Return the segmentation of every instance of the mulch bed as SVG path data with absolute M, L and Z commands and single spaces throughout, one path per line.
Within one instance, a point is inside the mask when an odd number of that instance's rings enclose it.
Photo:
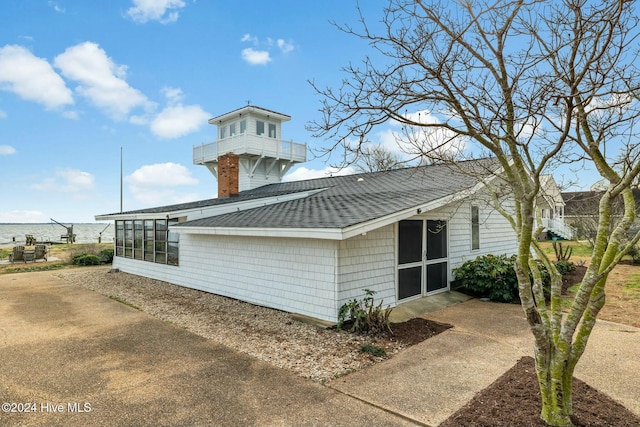
M 393 334 L 387 338 L 392 341 L 397 341 L 407 345 L 413 345 L 423 341 L 453 327 L 452 325 L 437 322 L 421 318 L 414 318 L 404 322 L 390 324 Z
M 497 426 L 547 426 L 540 418 L 541 405 L 540 394 L 535 373 L 534 358 L 524 357 L 513 367 L 491 385 L 479 393 L 466 405 L 442 423 L 439 427 L 470 426 Z M 573 398 L 574 414 L 571 419 L 576 426 L 640 426 L 640 418 L 612 399 L 581 381 L 574 378 L 573 387 Z

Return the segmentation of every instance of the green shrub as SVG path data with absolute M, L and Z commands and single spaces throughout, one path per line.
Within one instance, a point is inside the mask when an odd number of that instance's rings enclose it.
M 89 254 L 80 254 L 74 256 L 72 262 L 75 265 L 85 266 L 96 265 L 101 265 L 101 259 L 97 255 Z
M 563 275 L 563 276 L 575 270 L 576 268 L 575 264 L 573 262 L 566 260 L 560 260 L 562 261 L 557 261 L 555 264 L 557 270 L 558 270 L 559 274 Z
M 375 291 L 365 289 L 365 297 L 360 300 L 353 299 L 341 307 L 338 314 L 338 321 L 337 328 L 340 329 L 348 322 L 351 326 L 349 331 L 361 334 L 382 335 L 392 332 L 390 326 L 389 317 L 393 308 L 388 307 L 382 310 L 382 301 L 376 306 L 374 302 L 374 297 Z
M 482 256 L 466 262 L 454 270 L 456 280 L 461 284 L 463 288 L 468 290 L 475 294 L 488 297 L 492 300 L 502 302 L 511 302 L 519 300 L 517 277 L 514 270 L 515 256 L 500 255 L 498 256 L 490 254 Z
M 114 249 L 104 249 L 99 252 L 98 256 L 100 259 L 101 263 L 105 264 L 109 264 L 113 262 L 114 253 Z
M 490 298 L 492 300 L 502 302 L 519 302 L 519 293 L 517 279 L 514 268 L 515 256 L 508 257 L 504 255 L 497 256 L 493 255 L 485 255 L 466 262 L 454 271 L 456 281 L 471 294 Z M 550 296 L 550 286 L 551 280 L 549 272 L 542 262 L 537 261 L 541 276 L 545 298 L 548 300 Z M 576 269 L 575 263 L 567 260 L 562 260 L 555 263 L 557 270 L 562 276 Z

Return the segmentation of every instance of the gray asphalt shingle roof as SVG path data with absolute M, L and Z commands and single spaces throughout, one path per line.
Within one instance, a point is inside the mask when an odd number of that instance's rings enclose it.
M 341 229 L 387 216 L 429 203 L 471 188 L 478 183 L 477 174 L 486 175 L 497 170 L 498 164 L 494 158 L 457 163 L 460 168 L 474 171 L 475 176 L 447 165 L 433 165 L 379 172 L 330 177 L 272 184 L 245 191 L 234 197 L 209 199 L 193 202 L 156 207 L 113 214 L 121 218 L 137 214 L 153 214 L 164 215 L 243 202 L 252 201 L 304 192 L 316 191 L 304 197 L 184 222 L 173 227 L 276 228 L 324 228 Z
M 211 199 L 221 203 L 230 203 L 270 196 L 312 190 L 322 190 L 306 197 L 274 204 L 185 222 L 178 225 L 180 227 L 285 228 L 344 228 L 383 217 L 437 200 L 471 188 L 479 182 L 477 178 L 445 165 L 427 166 L 372 173 L 350 175 L 274 184 L 242 192 L 239 196 L 226 199 Z M 489 165 L 495 171 L 495 161 L 488 159 L 478 161 L 466 162 L 462 166 L 484 172 Z

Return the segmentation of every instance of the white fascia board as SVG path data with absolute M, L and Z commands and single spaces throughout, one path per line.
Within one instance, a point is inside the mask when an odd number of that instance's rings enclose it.
M 284 238 L 303 238 L 333 240 L 344 240 L 342 229 L 336 228 L 270 228 L 248 227 L 244 228 L 228 227 L 193 227 L 169 226 L 170 230 L 182 234 L 212 235 L 227 236 L 275 237 Z
M 170 210 L 151 213 L 142 212 L 136 213 L 122 213 L 102 215 L 97 215 L 93 218 L 97 220 L 119 220 L 123 219 L 130 220 L 156 219 L 168 217 L 171 219 L 180 218 L 185 218 L 187 221 L 215 216 L 228 213 L 241 211 L 258 207 L 304 198 L 325 190 L 325 188 L 317 189 L 254 199 L 209 206 L 178 210 Z

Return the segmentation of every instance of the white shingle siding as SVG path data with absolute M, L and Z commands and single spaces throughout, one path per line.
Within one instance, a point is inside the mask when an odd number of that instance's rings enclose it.
M 180 267 L 168 266 L 118 257 L 114 258 L 114 267 L 132 273 L 261 305 L 330 321 L 335 321 L 337 310 L 335 302 L 336 242 L 325 240 L 274 238 L 260 238 L 229 236 L 207 236 L 182 234 L 180 244 Z
M 468 260 L 487 254 L 514 254 L 517 250 L 517 240 L 510 224 L 500 213 L 491 206 L 487 204 L 486 200 L 478 199 L 474 200 L 466 200 L 459 204 L 438 211 L 445 217 L 448 213 L 449 221 L 448 227 L 449 235 L 449 260 L 451 269 L 455 269 Z M 471 205 L 479 206 L 480 224 L 480 250 L 471 250 Z
M 364 290 L 369 289 L 376 292 L 375 297 L 376 301 L 384 300 L 384 306 L 395 305 L 396 298 L 395 285 L 395 228 L 393 224 L 340 242 L 338 246 L 338 309 L 345 303 L 352 299 L 360 299 L 365 295 Z

